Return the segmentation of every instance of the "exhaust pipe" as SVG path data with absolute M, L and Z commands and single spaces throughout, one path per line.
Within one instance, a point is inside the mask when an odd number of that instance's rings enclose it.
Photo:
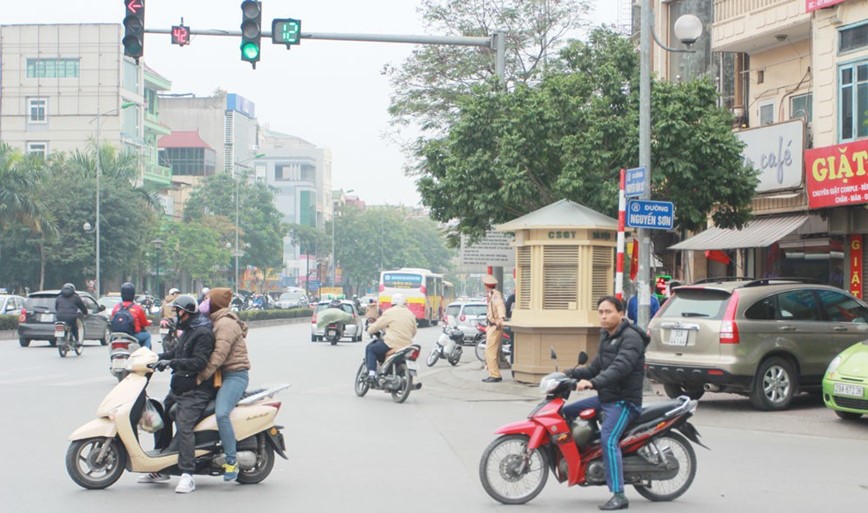
M 418 382 L 414 384 L 414 389 L 417 390 L 421 389 L 422 387 L 422 383 L 418 383 Z
M 721 390 L 720 386 L 713 384 L 708 383 L 704 384 L 703 389 L 706 391 L 714 392 L 718 392 Z

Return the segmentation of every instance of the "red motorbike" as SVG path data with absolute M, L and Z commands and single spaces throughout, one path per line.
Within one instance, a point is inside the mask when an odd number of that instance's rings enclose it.
M 545 399 L 533 409 L 526 420 L 506 425 L 496 431 L 500 436 L 491 443 L 482 455 L 479 470 L 482 486 L 492 498 L 504 504 L 523 504 L 535 498 L 544 488 L 550 470 L 559 481 L 571 486 L 606 486 L 600 438 L 600 411 L 589 409 L 582 411 L 577 419 L 570 424 L 562 415 L 562 408 L 578 382 L 557 371 L 541 379 L 540 390 L 546 394 Z M 641 414 L 626 429 L 620 443 L 623 456 L 624 482 L 633 486 L 639 494 L 651 501 L 672 501 L 687 491 L 694 479 L 696 471 L 696 455 L 688 440 L 703 447 L 697 429 L 687 421 L 696 411 L 697 401 L 682 396 L 676 399 L 652 403 L 644 408 Z M 582 351 L 579 362 L 585 364 L 589 356 Z

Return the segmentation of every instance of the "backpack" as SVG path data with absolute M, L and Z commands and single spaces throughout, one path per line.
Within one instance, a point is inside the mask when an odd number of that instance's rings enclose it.
M 126 333 L 130 335 L 136 335 L 134 317 L 129 309 L 131 305 L 127 306 L 122 304 L 118 310 L 112 317 L 110 322 L 111 332 L 119 332 Z

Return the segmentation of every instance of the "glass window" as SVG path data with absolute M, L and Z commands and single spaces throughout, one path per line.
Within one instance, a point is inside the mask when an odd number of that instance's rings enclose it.
M 818 321 L 820 319 L 817 302 L 813 293 L 811 290 L 793 290 L 778 295 L 779 313 L 781 320 Z
M 868 62 L 861 62 L 839 67 L 840 124 L 839 140 L 845 141 L 868 136 L 868 96 Z
M 47 142 L 26 142 L 26 150 L 28 155 L 34 155 L 44 159 L 47 155 Z
M 481 304 L 475 304 L 471 305 L 465 305 L 464 310 L 464 315 L 468 316 L 472 316 L 487 315 L 487 305 Z
M 62 59 L 27 59 L 26 64 L 26 74 L 27 78 L 79 78 L 80 68 L 79 58 L 64 58 Z
M 130 92 L 138 92 L 139 78 L 139 70 L 135 63 L 129 60 L 124 59 L 123 64 L 123 87 Z
M 722 319 L 726 306 L 731 295 L 727 292 L 711 289 L 683 287 L 662 306 L 658 316 L 675 317 L 691 318 L 696 317 L 718 320 Z
M 846 28 L 839 31 L 839 52 L 845 52 L 861 48 L 868 46 L 868 24 L 863 24 L 858 26 Z
M 28 121 L 31 123 L 47 123 L 47 104 L 48 100 L 45 98 L 28 98 Z
M 806 94 L 798 95 L 791 98 L 790 111 L 790 119 L 798 118 L 802 118 L 809 123 L 812 121 L 812 96 L 811 92 Z
M 829 320 L 835 322 L 868 323 L 868 310 L 857 301 L 851 297 L 839 292 L 828 290 L 818 290 L 824 312 Z
M 417 289 L 422 286 L 423 278 L 421 274 L 397 273 L 385 273 L 383 276 L 383 283 L 384 287 L 395 288 Z
M 774 106 L 773 102 L 768 104 L 762 105 L 760 107 L 760 125 L 768 125 L 774 123 Z
M 776 296 L 771 296 L 760 300 L 745 311 L 745 318 L 751 320 L 776 320 L 777 316 L 777 301 Z

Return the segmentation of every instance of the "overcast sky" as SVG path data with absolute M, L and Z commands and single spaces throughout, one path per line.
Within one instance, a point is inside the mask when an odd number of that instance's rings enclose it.
M 351 190 L 369 204 L 416 204 L 420 201 L 412 179 L 403 174 L 404 159 L 397 144 L 385 137 L 388 130 L 389 81 L 380 73 L 385 63 L 398 65 L 411 53 L 412 45 L 388 43 L 365 43 L 305 40 L 290 51 L 263 39 L 262 57 L 255 71 L 239 58 L 239 37 L 194 36 L 191 45 L 181 48 L 170 44 L 169 35 L 147 34 L 145 44 L 145 62 L 173 83 L 172 92 L 208 96 L 218 87 L 255 101 L 258 120 L 272 129 L 297 136 L 331 151 L 333 159 L 333 187 Z M 423 34 L 416 0 L 263 0 L 263 28 L 270 31 L 270 20 L 279 16 L 302 19 L 302 32 L 328 32 L 394 34 Z M 1 24 L 36 23 L 120 23 L 124 15 L 123 0 L 27 0 L 23 2 L 2 1 Z M 146 27 L 167 29 L 181 19 L 192 29 L 240 29 L 240 0 L 146 0 Z M 618 22 L 618 0 L 598 0 L 593 22 L 609 24 Z

